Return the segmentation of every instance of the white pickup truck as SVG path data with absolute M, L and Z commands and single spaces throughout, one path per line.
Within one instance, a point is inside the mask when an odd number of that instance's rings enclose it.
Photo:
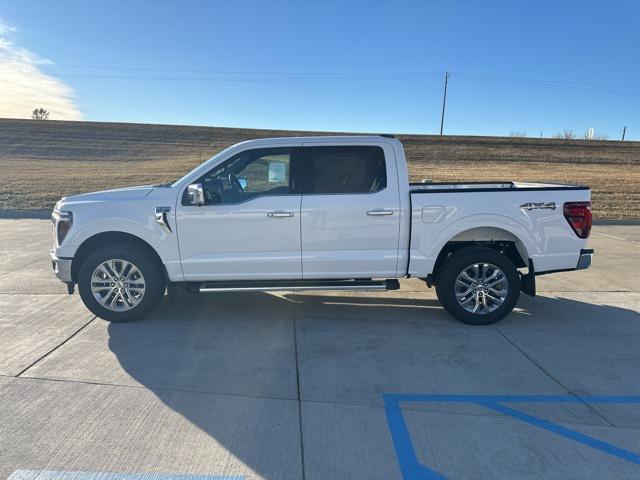
M 97 316 L 115 322 L 140 318 L 157 305 L 166 291 L 172 296 L 178 283 L 198 292 L 290 290 L 396 290 L 399 278 L 418 277 L 434 288 L 443 307 L 458 320 L 471 324 L 490 324 L 503 318 L 515 307 L 520 291 L 535 296 L 535 275 L 588 268 L 594 252 L 585 248 L 592 224 L 589 188 L 584 186 L 507 182 L 410 184 L 402 144 L 390 135 L 366 136 L 273 138 L 243 142 L 227 148 L 171 184 L 118 189 L 61 198 L 53 213 L 55 243 L 51 255 L 54 272 L 72 294 L 77 283 L 84 304 Z

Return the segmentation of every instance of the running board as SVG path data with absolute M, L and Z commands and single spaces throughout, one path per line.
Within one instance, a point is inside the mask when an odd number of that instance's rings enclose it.
M 197 289 L 200 293 L 219 292 L 265 291 L 292 291 L 315 290 L 355 290 L 368 291 L 395 290 L 399 289 L 399 283 L 397 279 L 389 279 L 387 280 L 323 280 L 315 281 L 311 280 L 305 281 L 249 281 L 227 282 L 209 282 L 200 284 Z

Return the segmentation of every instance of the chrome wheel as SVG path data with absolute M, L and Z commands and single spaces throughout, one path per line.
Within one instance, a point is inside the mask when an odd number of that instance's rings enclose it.
M 137 306 L 142 299 L 145 293 L 145 280 L 139 268 L 131 262 L 120 259 L 112 259 L 101 262 L 94 270 L 91 277 L 91 290 L 95 299 L 99 304 L 108 309 L 114 311 L 127 311 Z
M 506 276 L 502 270 L 493 264 L 487 263 L 475 263 L 463 269 L 461 273 L 457 276 L 455 283 L 455 295 L 458 302 L 461 307 L 468 312 L 482 315 L 490 313 L 499 308 L 504 302 L 507 297 L 508 291 L 508 281 Z

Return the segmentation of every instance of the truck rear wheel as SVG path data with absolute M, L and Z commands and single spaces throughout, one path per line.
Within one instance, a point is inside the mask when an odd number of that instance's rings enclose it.
M 125 244 L 114 244 L 101 247 L 86 258 L 79 269 L 78 278 L 79 293 L 86 307 L 97 316 L 109 321 L 118 322 L 132 321 L 143 317 L 157 305 L 163 296 L 166 284 L 162 267 L 152 254 L 136 246 Z
M 464 323 L 474 325 L 487 325 L 497 322 L 509 314 L 516 305 L 520 291 L 520 279 L 516 268 L 509 258 L 497 251 L 487 247 L 468 247 L 455 252 L 440 266 L 436 279 L 436 292 L 439 300 L 445 310 L 458 320 Z

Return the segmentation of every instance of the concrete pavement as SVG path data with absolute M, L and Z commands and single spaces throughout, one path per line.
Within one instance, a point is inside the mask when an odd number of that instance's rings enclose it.
M 401 291 L 384 293 L 329 292 L 180 295 L 175 303 L 165 302 L 141 323 L 111 324 L 95 318 L 52 275 L 47 253 L 51 239 L 50 222 L 41 220 L 0 220 L 0 480 L 19 470 L 176 474 L 201 474 L 252 479 L 360 479 L 435 478 L 435 472 L 450 478 L 640 478 L 640 445 L 640 226 L 596 226 L 589 245 L 597 250 L 593 267 L 586 271 L 538 277 L 538 298 L 521 297 L 517 311 L 496 326 L 472 327 L 459 324 L 442 311 L 433 292 L 418 280 L 403 281 Z M 500 404 L 524 413 L 518 418 L 509 411 L 490 408 L 487 396 L 523 395 L 532 400 Z M 399 404 L 400 415 L 395 417 L 383 395 L 417 395 Z M 637 396 L 638 403 L 592 402 L 579 400 L 597 395 L 606 399 Z M 455 402 L 447 397 L 425 402 L 420 395 L 469 395 L 473 401 Z M 569 401 L 541 402 L 549 394 Z M 533 417 L 549 423 L 526 423 Z M 558 432 L 576 432 L 571 438 Z

